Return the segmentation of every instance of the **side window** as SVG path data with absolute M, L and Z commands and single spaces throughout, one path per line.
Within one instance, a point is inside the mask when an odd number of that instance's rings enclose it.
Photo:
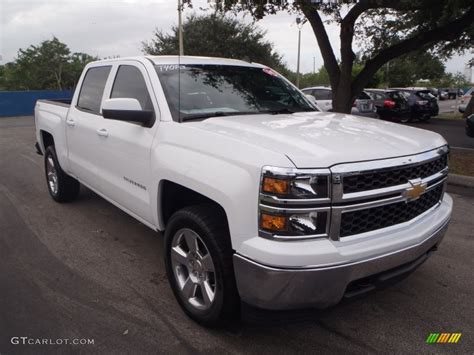
M 317 100 L 332 100 L 332 92 L 329 90 L 322 89 L 318 89 L 314 91 L 314 95 Z
M 111 94 L 111 98 L 134 98 L 138 100 L 143 110 L 153 111 L 153 107 L 145 81 L 139 69 L 133 66 L 127 65 L 121 65 L 117 73 Z
M 84 110 L 88 111 L 92 113 L 100 113 L 100 107 L 104 90 L 107 80 L 109 74 L 112 66 L 103 66 L 101 67 L 96 67 L 90 68 L 87 72 L 83 81 L 79 96 L 78 98 L 77 107 Z

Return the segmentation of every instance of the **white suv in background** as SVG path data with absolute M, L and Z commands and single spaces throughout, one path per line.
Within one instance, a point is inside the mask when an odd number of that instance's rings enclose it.
M 332 90 L 328 87 L 319 86 L 317 87 L 311 87 L 302 89 L 302 92 L 307 95 L 310 95 L 315 98 L 315 102 L 319 108 L 325 112 L 329 112 L 332 111 Z M 350 114 L 361 116 L 369 117 L 374 118 L 378 118 L 377 110 L 374 102 L 369 95 L 364 92 L 362 92 L 358 97 L 354 103 Z

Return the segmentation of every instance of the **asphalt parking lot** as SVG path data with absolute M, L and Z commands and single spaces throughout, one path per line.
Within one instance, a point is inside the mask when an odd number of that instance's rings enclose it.
M 43 176 L 42 157 L 34 152 L 34 129 L 31 117 L 21 118 L 0 118 L 0 354 L 38 353 L 187 353 L 206 352 L 229 353 L 417 353 L 474 353 L 474 242 L 474 192 L 462 188 L 450 189 L 456 203 L 452 223 L 439 251 L 406 280 L 391 287 L 321 312 L 301 312 L 289 314 L 271 314 L 260 322 L 234 324 L 224 329 L 209 330 L 198 326 L 184 315 L 175 301 L 166 279 L 162 258 L 163 244 L 160 236 L 90 191 L 83 188 L 79 200 L 73 203 L 60 205 L 50 199 Z M 94 345 L 13 345 L 10 338 L 22 336 L 52 339 L 94 339 Z M 459 344 L 424 344 L 428 334 L 433 332 L 462 332 Z
M 411 122 L 407 124 L 413 127 L 429 130 L 440 134 L 444 137 L 450 146 L 454 148 L 470 149 L 474 149 L 474 138 L 467 136 L 465 130 L 466 123 L 465 120 L 455 119 L 444 119 L 432 118 L 426 122 Z

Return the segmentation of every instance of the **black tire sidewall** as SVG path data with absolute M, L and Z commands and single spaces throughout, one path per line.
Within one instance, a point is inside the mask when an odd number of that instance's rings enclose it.
M 229 275 L 224 275 L 224 267 L 221 253 L 210 230 L 198 220 L 194 220 L 191 214 L 186 214 L 185 211 L 178 211 L 171 218 L 165 232 L 165 267 L 170 285 L 177 300 L 187 315 L 199 323 L 206 326 L 211 326 L 215 325 L 221 321 L 223 317 L 225 300 L 227 295 L 226 278 Z M 197 233 L 206 246 L 212 258 L 215 269 L 216 292 L 214 302 L 209 310 L 202 311 L 195 308 L 183 299 L 179 290 L 172 266 L 171 257 L 172 240 L 176 232 L 183 228 L 187 228 Z

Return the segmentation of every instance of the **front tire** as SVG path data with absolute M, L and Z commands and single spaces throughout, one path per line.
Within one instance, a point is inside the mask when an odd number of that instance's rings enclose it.
M 185 208 L 175 213 L 170 219 L 165 234 L 165 266 L 170 285 L 178 302 L 186 314 L 195 321 L 205 326 L 217 326 L 236 317 L 239 310 L 240 303 L 235 282 L 232 257 L 233 253 L 230 242 L 230 238 L 224 213 L 218 208 L 211 205 L 202 205 Z
M 62 169 L 57 158 L 54 146 L 50 146 L 46 148 L 44 156 L 45 172 L 48 189 L 51 197 L 56 201 L 61 203 L 73 201 L 78 196 L 80 188 L 79 182 L 65 173 Z

